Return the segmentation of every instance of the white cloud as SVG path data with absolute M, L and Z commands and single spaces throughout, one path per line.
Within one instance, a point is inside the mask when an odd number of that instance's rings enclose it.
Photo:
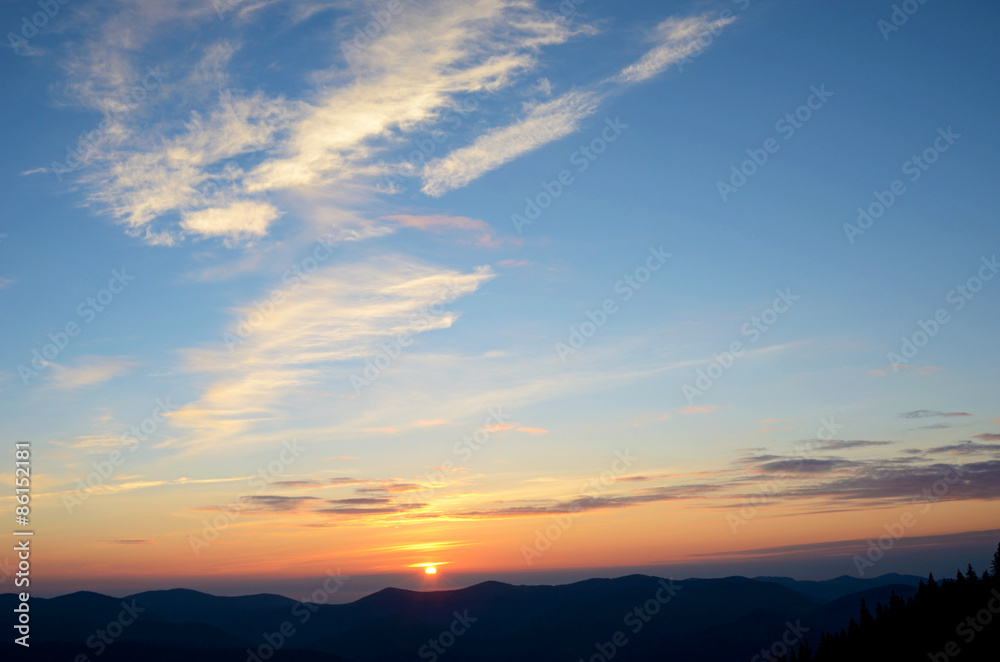
M 239 170 L 236 166 L 211 168 L 224 160 L 272 145 L 276 135 L 296 112 L 294 104 L 267 98 L 260 94 L 249 97 L 237 97 L 225 92 L 209 117 L 193 112 L 182 134 L 169 138 L 161 138 L 145 150 L 132 154 L 110 154 L 112 162 L 108 169 L 88 179 L 97 188 L 91 199 L 103 204 L 134 232 L 150 230 L 150 224 L 158 217 L 172 211 L 188 210 L 193 207 L 228 206 L 238 191 Z
M 533 107 L 524 119 L 505 127 L 493 130 L 481 136 L 471 145 L 453 151 L 446 156 L 430 162 L 423 169 L 424 193 L 435 196 L 465 185 L 486 173 L 524 154 L 576 131 L 582 119 L 593 112 L 609 91 L 575 91 Z M 703 47 L 699 42 L 699 36 L 733 22 L 734 18 L 710 20 L 705 16 L 665 20 L 657 27 L 655 45 L 640 60 L 626 68 L 610 82 L 620 85 L 629 85 L 649 79 Z M 549 94 L 552 88 L 547 79 L 543 79 L 542 94 Z
M 249 196 L 291 188 L 328 186 L 376 173 L 378 154 L 406 134 L 436 120 L 458 95 L 507 87 L 535 65 L 540 47 L 561 43 L 587 29 L 573 30 L 566 22 L 549 19 L 526 0 L 477 0 L 462 3 L 443 0 L 407 9 L 405 20 L 394 20 L 374 42 L 352 59 L 357 77 L 345 82 L 342 70 L 315 71 L 315 87 L 292 101 L 257 93 L 222 92 L 208 110 L 191 111 L 179 131 L 168 122 L 149 131 L 147 122 L 131 127 L 129 117 L 115 118 L 113 135 L 89 161 L 102 165 L 101 173 L 86 178 L 93 191 L 91 199 L 121 221 L 131 233 L 153 243 L 171 243 L 205 226 L 204 219 L 215 219 L 208 209 L 225 209 Z M 67 60 L 72 79 L 66 90 L 80 104 L 109 114 L 120 110 L 116 102 L 141 74 L 138 55 L 158 32 L 208 18 L 211 3 L 200 8 L 181 3 L 154 4 L 140 1 L 105 20 L 85 47 Z M 171 62 L 170 88 L 157 103 L 199 100 L 226 84 L 230 62 L 239 49 L 233 40 L 222 40 L 204 50 L 195 61 Z M 223 160 L 258 151 L 265 158 L 248 172 L 234 167 L 223 173 Z M 198 190 L 219 183 L 224 192 L 206 201 Z M 369 12 L 358 9 L 354 20 L 362 25 L 371 19 Z M 176 225 L 170 218 L 181 211 L 187 223 Z M 132 26 L 128 39 L 115 27 Z M 240 8 L 258 7 L 247 2 Z
M 535 106 L 521 122 L 494 130 L 480 137 L 471 145 L 453 151 L 446 156 L 428 163 L 423 170 L 423 192 L 429 195 L 438 196 L 452 189 L 461 187 L 505 163 L 577 130 L 582 119 L 595 111 L 599 98 L 596 94 L 587 92 L 572 92 L 556 99 Z
M 658 43 L 635 63 L 622 70 L 615 80 L 622 83 L 635 83 L 647 80 L 664 71 L 667 67 L 684 59 L 705 47 L 698 38 L 708 33 L 714 33 L 737 19 L 733 17 L 710 20 L 707 15 L 697 17 L 671 18 L 663 21 L 656 28 L 655 39 Z
M 51 364 L 53 375 L 50 383 L 54 387 L 62 389 L 71 389 L 98 384 L 128 373 L 136 364 L 130 357 L 120 356 L 92 356 L 82 357 L 75 365 L 65 366 Z
M 358 361 L 380 352 L 378 342 L 406 333 L 411 334 L 451 328 L 459 314 L 448 310 L 425 317 L 417 313 L 444 298 L 468 296 L 495 275 L 487 266 L 468 273 L 430 266 L 399 255 L 390 255 L 366 262 L 332 266 L 313 273 L 305 280 L 285 286 L 283 298 L 264 314 L 254 305 L 237 311 L 226 341 L 211 346 L 183 351 L 188 370 L 210 376 L 201 398 L 177 410 L 171 417 L 171 424 L 212 438 L 213 445 L 245 439 L 244 434 L 291 407 L 302 398 L 302 394 L 317 389 L 350 392 L 349 374 L 341 362 Z M 239 320 L 254 320 L 252 327 L 242 327 L 246 340 L 239 339 Z
M 222 236 L 234 239 L 245 237 L 260 237 L 266 234 L 271 223 L 281 215 L 278 209 L 269 203 L 250 201 L 237 201 L 224 208 L 214 207 L 205 209 L 184 215 L 181 225 L 188 232 L 208 237 L 215 236 Z
M 223 236 L 232 241 L 264 237 L 277 212 L 263 204 L 248 201 L 269 193 L 293 188 L 297 194 L 334 186 L 350 186 L 371 193 L 376 178 L 385 173 L 384 154 L 417 133 L 437 125 L 458 99 L 482 91 L 498 92 L 523 82 L 518 91 L 540 96 L 517 122 L 483 131 L 469 123 L 462 130 L 476 132 L 466 144 L 423 166 L 422 190 L 433 197 L 460 187 L 528 152 L 573 132 L 614 88 L 646 80 L 700 48 L 698 36 L 733 21 L 701 16 L 666 20 L 656 28 L 653 48 L 616 77 L 552 98 L 549 79 L 524 80 L 537 66 L 542 49 L 596 32 L 590 25 L 575 24 L 541 12 L 532 0 L 441 0 L 404 8 L 365 48 L 349 49 L 352 28 L 372 21 L 369 7 L 355 7 L 333 19 L 321 2 L 302 14 L 290 6 L 285 20 L 333 21 L 331 29 L 345 40 L 335 51 L 351 50 L 348 73 L 340 63 L 311 72 L 311 85 L 292 100 L 259 91 L 249 94 L 229 88 L 234 58 L 243 53 L 234 35 L 170 60 L 168 78 L 136 111 L 121 100 L 144 76 L 149 54 L 176 29 L 197 29 L 199 21 L 217 25 L 212 3 L 141 1 L 115 4 L 115 13 L 103 17 L 96 7 L 84 13 L 94 25 L 83 45 L 66 57 L 67 93 L 78 105 L 103 112 L 109 128 L 85 161 L 99 171 L 83 178 L 91 187 L 90 200 L 120 221 L 128 232 L 151 243 L 174 244 L 186 236 Z M 222 17 L 228 30 L 237 31 L 265 15 L 257 10 L 272 3 L 247 0 Z M 337 228 L 346 237 L 373 237 L 388 231 L 359 218 L 353 226 Z M 262 157 L 252 167 L 244 162 L 251 152 Z

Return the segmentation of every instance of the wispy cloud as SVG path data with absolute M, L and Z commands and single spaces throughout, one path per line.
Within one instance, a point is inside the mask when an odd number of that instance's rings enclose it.
M 90 186 L 92 202 L 120 221 L 128 232 L 151 243 L 173 245 L 185 238 L 221 238 L 231 244 L 264 237 L 282 211 L 270 197 L 280 192 L 302 191 L 346 183 L 368 190 L 373 179 L 386 172 L 382 158 L 403 140 L 435 126 L 460 95 L 513 88 L 532 96 L 519 119 L 503 127 L 464 127 L 473 134 L 462 145 L 410 172 L 421 177 L 423 192 L 434 197 L 464 185 L 520 156 L 580 129 L 582 121 L 614 90 L 649 79 L 698 47 L 697 36 L 734 20 L 699 16 L 663 21 L 653 33 L 649 52 L 614 78 L 589 84 L 553 97 L 550 81 L 525 81 L 526 74 L 537 68 L 542 49 L 597 33 L 592 26 L 549 17 L 528 0 L 474 0 L 462 3 L 436 0 L 385 27 L 382 35 L 351 58 L 352 79 L 337 67 L 312 72 L 312 83 L 291 99 L 258 91 L 246 94 L 231 83 L 229 73 L 242 53 L 238 37 L 218 40 L 171 63 L 168 80 L 137 109 L 117 102 L 144 76 L 142 55 L 175 30 L 188 29 L 211 14 L 213 7 L 174 3 L 160 7 L 149 1 L 118 7 L 108 16 L 90 12 L 91 29 L 82 47 L 67 57 L 66 96 L 82 106 L 104 113 L 109 128 L 88 159 L 96 168 L 82 179 Z M 259 16 L 253 12 L 265 3 L 256 2 L 234 7 L 232 28 L 242 29 Z M 345 24 L 370 21 L 369 13 L 359 10 L 340 19 Z M 156 112 L 171 118 L 152 129 L 144 119 Z M 367 221 L 361 221 L 365 237 L 385 234 Z M 481 246 L 500 245 L 489 233 L 480 234 Z M 251 165 L 246 157 L 251 154 L 261 157 Z
M 915 411 L 906 412 L 898 415 L 900 418 L 913 419 L 917 419 L 933 417 L 966 417 L 973 416 L 973 414 L 965 412 L 944 412 L 928 410 L 913 410 Z
M 627 508 L 644 504 L 668 501 L 705 499 L 719 488 L 713 485 L 683 485 L 667 487 L 646 488 L 629 494 L 601 496 L 582 496 L 567 500 L 535 505 L 504 505 L 486 510 L 472 510 L 449 513 L 448 517 L 477 519 L 488 518 L 521 517 L 554 514 L 580 513 L 598 510 Z
M 450 328 L 459 317 L 448 309 L 437 315 L 427 314 L 428 306 L 468 295 L 495 276 L 487 266 L 468 273 L 430 266 L 399 255 L 385 255 L 373 260 L 324 268 L 287 290 L 285 299 L 253 329 L 253 333 L 238 345 L 229 347 L 222 341 L 210 346 L 185 350 L 183 355 L 189 371 L 208 375 L 211 381 L 200 398 L 178 409 L 171 417 L 171 423 L 196 435 L 211 435 L 213 447 L 246 438 L 239 436 L 301 400 L 301 392 L 338 378 L 341 390 L 349 391 L 350 361 L 359 362 L 378 351 L 378 343 L 384 339 Z M 373 433 L 392 434 L 399 428 L 382 424 L 368 430 Z M 251 307 L 236 312 L 235 318 L 246 318 L 256 310 Z
M 810 440 L 810 443 L 823 450 L 840 450 L 881 446 L 890 445 L 894 443 L 889 441 L 851 440 Z
M 130 357 L 124 356 L 101 356 L 91 355 L 82 358 L 74 364 L 67 366 L 52 364 L 53 375 L 50 383 L 53 387 L 61 389 L 73 389 L 98 384 L 126 374 L 138 364 Z
M 500 239 L 495 237 L 492 227 L 483 220 L 459 216 L 451 216 L 443 214 L 423 215 L 398 214 L 382 217 L 382 220 L 394 221 L 404 227 L 413 228 L 434 233 L 441 233 L 448 230 L 471 231 L 477 233 L 476 244 L 484 247 L 495 248 L 508 243 L 519 244 L 520 240 L 516 238 L 508 238 Z
M 317 500 L 314 496 L 294 497 L 275 495 L 256 495 L 243 497 L 240 503 L 240 512 L 255 513 L 286 513 L 297 510 Z
M 422 192 L 432 196 L 439 196 L 450 190 L 461 187 L 504 164 L 522 155 L 576 131 L 583 119 L 595 111 L 600 97 L 594 92 L 574 91 L 552 100 L 534 106 L 521 121 L 509 126 L 493 130 L 480 137 L 471 145 L 453 151 L 445 157 L 433 161 L 424 166 Z
M 958 455 L 986 454 L 991 453 L 1000 452 L 1000 444 L 983 444 L 965 440 L 954 444 L 927 449 L 925 452 L 932 454 L 940 454 L 944 453 Z
M 294 100 L 258 92 L 246 95 L 230 84 L 228 73 L 240 52 L 238 38 L 214 42 L 202 50 L 171 61 L 168 79 L 161 85 L 156 98 L 145 99 L 139 109 L 118 103 L 143 75 L 148 58 L 142 55 L 176 30 L 189 30 L 214 13 L 212 3 L 120 3 L 107 12 L 90 11 L 83 45 L 67 55 L 66 98 L 105 114 L 108 130 L 88 160 L 100 167 L 84 178 L 92 190 L 91 200 L 122 222 L 128 231 L 153 243 L 172 244 L 185 236 L 259 238 L 276 216 L 263 196 L 286 189 L 321 186 L 370 176 L 378 170 L 378 155 L 393 145 L 400 135 L 420 130 L 437 119 L 459 94 L 507 88 L 536 66 L 540 48 L 561 43 L 587 31 L 547 17 L 531 3 L 520 0 L 474 0 L 465 4 L 439 0 L 410 12 L 406 21 L 394 21 L 378 39 L 353 59 L 355 80 L 345 80 L 339 65 L 314 72 L 313 82 Z M 269 3 L 255 2 L 232 8 L 230 28 L 242 29 L 258 16 L 251 11 Z M 340 19 L 362 25 L 372 17 L 360 6 Z M 155 109 L 171 119 L 154 127 L 139 121 Z M 230 161 L 254 152 L 264 157 L 249 170 L 246 163 Z M 208 186 L 218 189 L 208 201 L 199 190 Z M 175 212 L 183 212 L 183 223 L 169 221 Z M 304 15 L 290 7 L 297 21 Z
M 785 459 L 766 462 L 757 466 L 758 470 L 764 473 L 800 473 L 807 474 L 826 473 L 852 466 L 856 463 L 840 459 L 822 459 L 802 458 L 800 459 Z
M 655 45 L 636 62 L 622 70 L 615 80 L 624 83 L 635 83 L 647 80 L 661 73 L 670 66 L 681 61 L 704 47 L 699 41 L 699 37 L 707 33 L 717 31 L 736 20 L 735 17 L 713 19 L 709 14 L 695 17 L 673 18 L 665 20 L 658 25 L 652 39 Z

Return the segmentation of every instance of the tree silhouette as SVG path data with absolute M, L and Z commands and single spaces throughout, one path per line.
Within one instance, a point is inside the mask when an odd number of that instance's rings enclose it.
M 860 601 L 859 617 L 838 633 L 821 633 L 815 653 L 805 645 L 782 660 L 804 662 L 883 662 L 887 660 L 935 660 L 939 662 L 954 659 L 956 647 L 960 654 L 958 662 L 996 662 L 1000 657 L 1000 627 L 972 627 L 975 621 L 995 600 L 996 592 L 1000 590 L 1000 549 L 999 544 L 992 563 L 993 575 L 985 570 L 980 578 L 970 563 L 964 574 L 959 571 L 954 579 L 946 579 L 939 582 L 930 573 L 926 581 L 921 581 L 915 595 L 905 601 L 893 591 L 886 605 L 876 604 L 874 617 L 864 600 Z

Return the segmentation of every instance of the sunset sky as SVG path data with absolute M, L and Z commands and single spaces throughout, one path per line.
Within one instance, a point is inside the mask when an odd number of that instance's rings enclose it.
M 332 570 L 356 578 L 343 594 L 356 597 L 385 586 L 441 587 L 490 578 L 535 582 L 669 568 L 675 575 L 786 574 L 808 578 L 947 571 L 1000 541 L 999 227 L 996 212 L 998 9 L 995 3 L 914 3 L 915 13 L 893 15 L 893 3 L 721 0 L 714 2 L 301 0 L 71 0 L 44 15 L 37 2 L 3 3 L 3 212 L 0 216 L 0 412 L 3 442 L 32 441 L 34 589 L 47 596 L 83 589 L 113 593 L 180 586 L 233 594 L 267 591 L 291 594 Z M 872 568 L 858 569 L 855 557 L 910 514 L 904 533 Z M 12 512 L 13 460 L 3 471 L 4 505 Z M 12 588 L 5 564 L 0 593 Z

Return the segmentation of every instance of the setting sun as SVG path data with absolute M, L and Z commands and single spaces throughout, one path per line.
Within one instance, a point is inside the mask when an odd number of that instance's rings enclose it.
M 425 573 L 428 574 L 436 574 L 437 572 L 436 568 L 434 566 L 430 566 L 425 569 Z

